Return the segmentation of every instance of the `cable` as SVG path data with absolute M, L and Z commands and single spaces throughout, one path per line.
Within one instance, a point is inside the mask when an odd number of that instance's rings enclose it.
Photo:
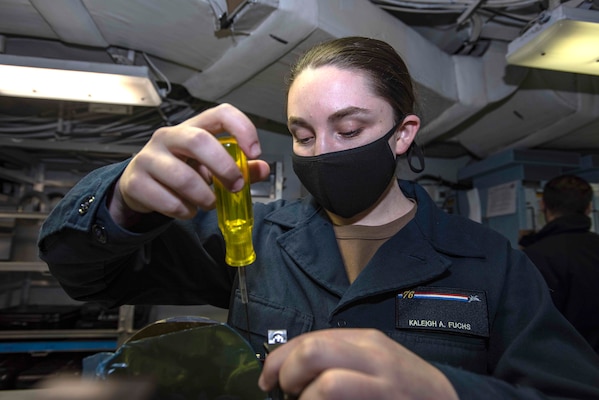
M 161 95 L 161 97 L 166 98 L 170 93 L 172 89 L 172 87 L 170 81 L 162 71 L 155 66 L 155 65 L 147 55 L 145 52 L 141 52 L 145 60 L 152 70 L 154 72 L 166 83 L 167 88 L 165 93 Z

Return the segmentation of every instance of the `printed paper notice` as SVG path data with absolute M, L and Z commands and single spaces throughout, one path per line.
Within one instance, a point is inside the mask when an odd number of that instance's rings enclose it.
M 479 193 L 478 188 L 474 188 L 466 192 L 469 208 L 469 213 L 468 217 L 475 222 L 482 223 L 481 207 Z
M 488 188 L 486 217 L 488 218 L 497 216 L 514 214 L 516 211 L 516 195 L 517 181 L 514 181 Z

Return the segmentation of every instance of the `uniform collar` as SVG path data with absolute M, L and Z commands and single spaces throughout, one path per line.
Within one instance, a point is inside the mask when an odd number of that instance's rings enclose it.
M 469 228 L 470 224 L 477 224 L 447 214 L 436 206 L 425 190 L 415 183 L 400 181 L 400 185 L 406 196 L 416 199 L 418 206 L 415 218 L 397 234 L 384 244 L 350 288 L 338 248 L 332 225 L 325 213 L 310 197 L 287 205 L 272 212 L 265 219 L 289 229 L 277 238 L 278 244 L 297 266 L 324 288 L 342 298 L 339 307 L 348 301 L 403 287 L 408 288 L 436 278 L 445 273 L 451 264 L 449 256 L 484 258 L 484 253 L 477 247 L 475 230 Z
M 485 258 L 485 254 L 480 247 L 478 237 L 480 234 L 481 225 L 478 223 L 463 217 L 456 215 L 449 214 L 438 207 L 430 197 L 424 188 L 415 182 L 399 180 L 400 186 L 405 195 L 408 197 L 416 199 L 418 206 L 417 213 L 413 221 L 421 232 L 424 240 L 428 241 L 433 248 L 438 252 L 453 256 L 480 258 Z
M 400 187 L 406 196 L 416 200 L 418 206 L 416 215 L 411 223 L 416 224 L 422 236 L 436 251 L 450 255 L 481 258 L 486 257 L 477 243 L 478 229 L 470 228 L 479 223 L 461 217 L 450 215 L 437 207 L 424 188 L 415 182 L 399 180 Z M 329 221 L 325 212 L 314 200 L 310 195 L 283 207 L 278 209 L 265 216 L 266 220 L 290 229 L 302 226 L 312 218 Z

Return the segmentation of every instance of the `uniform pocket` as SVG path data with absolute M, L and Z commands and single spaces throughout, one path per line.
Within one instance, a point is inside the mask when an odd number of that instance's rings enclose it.
M 301 334 L 312 330 L 314 317 L 310 315 L 293 308 L 277 304 L 251 294 L 249 296 L 249 301 L 247 309 L 249 316 L 249 325 L 246 316 L 246 311 L 245 306 L 242 302 L 238 290 L 233 305 L 229 313 L 229 319 L 228 323 L 250 342 L 256 353 L 263 355 L 264 351 L 263 344 L 267 342 L 269 333 L 273 331 L 285 332 L 287 339 L 289 340 Z
M 396 296 L 396 331 L 389 334 L 397 341 L 428 361 L 434 361 L 455 366 L 474 372 L 487 373 L 487 346 L 490 330 L 489 325 L 486 292 L 460 288 L 432 287 L 418 287 L 411 290 L 403 291 Z
M 473 372 L 483 374 L 488 373 L 487 368 L 487 340 L 483 338 L 467 335 L 452 334 L 435 332 L 417 331 L 395 331 L 388 333 L 391 338 L 429 362 L 436 362 L 457 367 Z

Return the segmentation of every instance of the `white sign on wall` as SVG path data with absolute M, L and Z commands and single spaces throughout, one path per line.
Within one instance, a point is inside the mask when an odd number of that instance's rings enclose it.
M 488 188 L 487 199 L 486 216 L 487 218 L 513 214 L 516 212 L 517 181 L 513 181 L 504 184 L 498 185 Z

